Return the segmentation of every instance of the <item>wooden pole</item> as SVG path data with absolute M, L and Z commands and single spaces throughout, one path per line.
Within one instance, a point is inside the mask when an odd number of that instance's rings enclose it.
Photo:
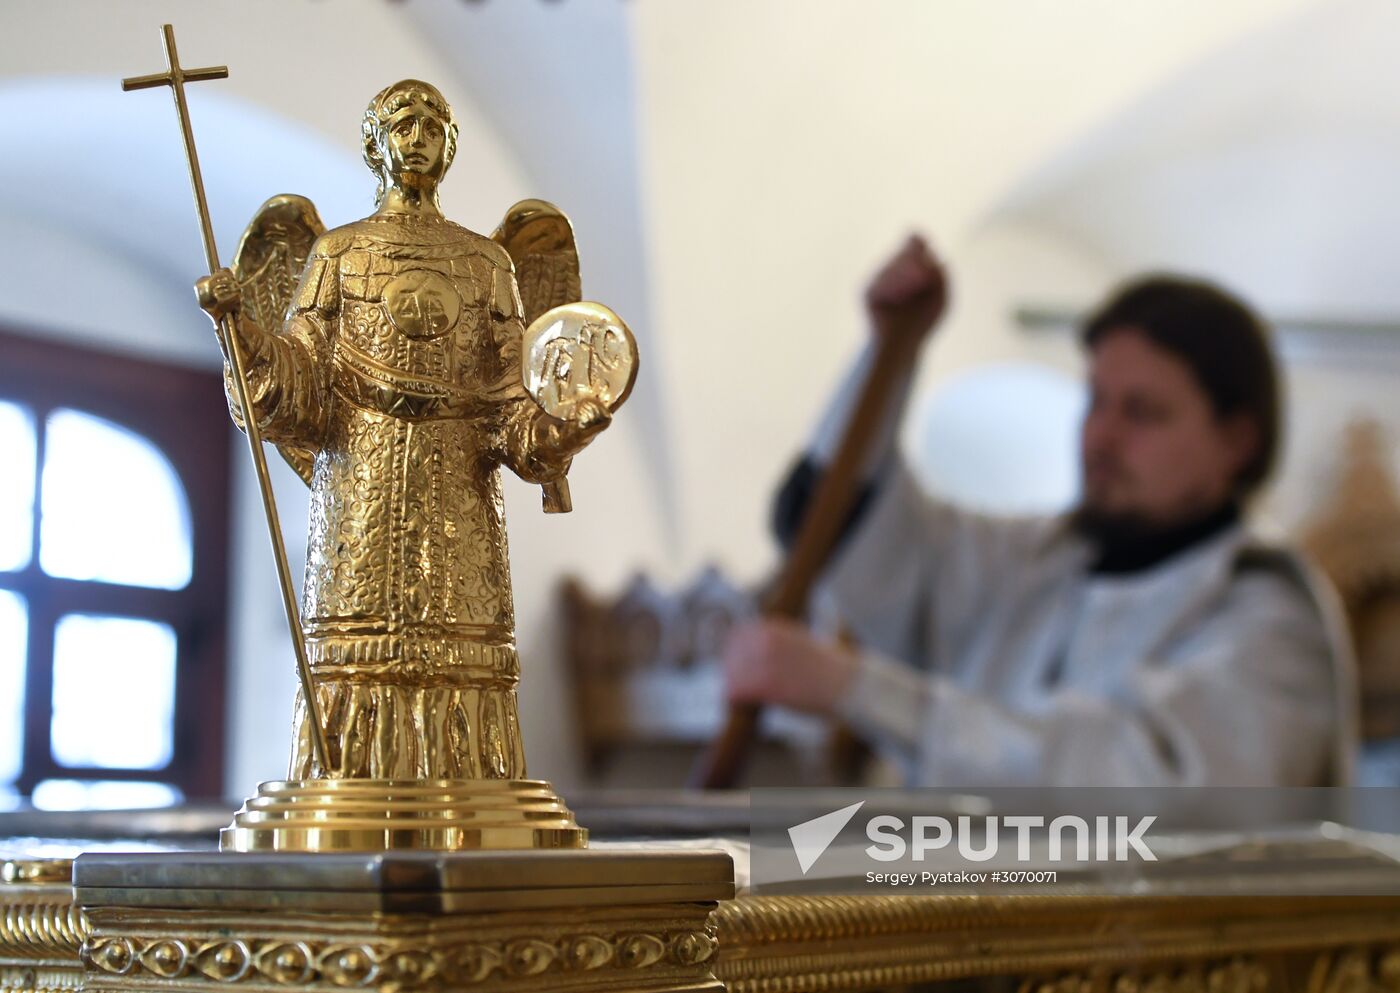
M 761 606 L 765 617 L 803 619 L 812 588 L 836 547 L 845 524 L 859 494 L 870 448 L 891 414 L 890 403 L 912 373 L 919 346 L 918 336 L 883 335 L 877 338 L 876 351 L 832 461 L 826 469 L 805 512 L 777 582 Z M 732 788 L 741 775 L 756 739 L 761 711 L 759 704 L 731 704 L 724 727 L 693 769 L 688 785 L 693 788 L 717 789 Z

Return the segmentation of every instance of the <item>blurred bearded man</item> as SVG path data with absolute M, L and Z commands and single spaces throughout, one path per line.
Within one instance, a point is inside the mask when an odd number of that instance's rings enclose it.
M 893 446 L 898 409 L 869 462 L 869 482 L 822 582 L 817 613 L 852 636 L 856 649 L 817 637 L 798 624 L 767 619 L 739 628 L 726 646 L 725 669 L 730 700 L 781 705 L 840 718 L 900 763 L 911 785 L 974 787 L 1064 785 L 1310 785 L 1346 783 L 1356 742 L 1348 651 L 1328 599 L 1292 552 L 1264 545 L 1245 530 L 1242 509 L 1270 473 L 1279 440 L 1279 381 L 1261 322 L 1243 303 L 1208 283 L 1158 275 L 1127 284 L 1087 321 L 1082 338 L 1088 353 L 1090 402 L 1081 431 L 1082 498 L 1074 512 L 1051 519 L 998 519 L 958 509 L 921 492 Z M 865 297 L 874 334 L 927 337 L 946 309 L 944 269 L 923 241 L 915 237 L 874 277 Z M 789 541 L 844 425 L 853 391 L 848 385 L 833 403 L 815 441 L 779 494 L 775 516 L 778 535 Z

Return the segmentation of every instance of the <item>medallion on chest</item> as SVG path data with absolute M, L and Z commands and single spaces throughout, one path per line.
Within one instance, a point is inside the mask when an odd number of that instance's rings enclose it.
M 411 269 L 396 276 L 388 282 L 383 291 L 384 307 L 393 326 L 404 335 L 414 340 L 428 340 L 438 338 L 452 330 L 457 323 L 462 307 L 461 297 L 450 280 L 438 271 L 427 269 Z

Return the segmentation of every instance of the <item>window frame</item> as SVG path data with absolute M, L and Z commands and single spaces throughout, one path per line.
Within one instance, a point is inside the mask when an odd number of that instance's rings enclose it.
M 22 767 L 13 787 L 26 796 L 44 779 L 164 782 L 179 788 L 186 798 L 222 798 L 227 672 L 226 661 L 232 429 L 225 404 L 221 374 L 38 337 L 10 327 L 0 329 L 0 398 L 25 405 L 34 416 L 36 433 L 34 505 L 29 562 L 19 571 L 0 571 L 0 586 L 24 597 L 28 616 Z M 39 543 L 47 415 L 58 408 L 78 410 L 112 422 L 144 436 L 165 454 L 185 489 L 191 520 L 193 564 L 190 584 L 177 591 L 48 576 L 40 566 Z M 50 739 L 53 684 L 53 636 L 57 619 L 71 612 L 156 620 L 171 625 L 177 637 L 173 758 L 165 768 L 137 770 L 62 766 L 53 758 Z

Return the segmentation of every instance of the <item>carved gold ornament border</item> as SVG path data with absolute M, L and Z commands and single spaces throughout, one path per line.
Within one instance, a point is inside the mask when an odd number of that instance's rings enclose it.
M 227 984 L 267 981 L 284 986 L 331 985 L 340 988 L 377 988 L 388 984 L 399 990 L 444 985 L 451 987 L 476 985 L 489 979 L 524 980 L 550 973 L 583 973 L 606 969 L 641 970 L 670 966 L 691 969 L 707 963 L 715 951 L 716 938 L 706 930 L 685 929 L 671 932 L 602 934 L 583 932 L 551 937 L 518 937 L 501 940 L 454 943 L 445 948 L 426 941 L 352 941 L 324 939 L 140 936 L 117 935 L 95 937 L 81 951 L 86 964 L 106 975 L 174 980 L 190 976 Z

